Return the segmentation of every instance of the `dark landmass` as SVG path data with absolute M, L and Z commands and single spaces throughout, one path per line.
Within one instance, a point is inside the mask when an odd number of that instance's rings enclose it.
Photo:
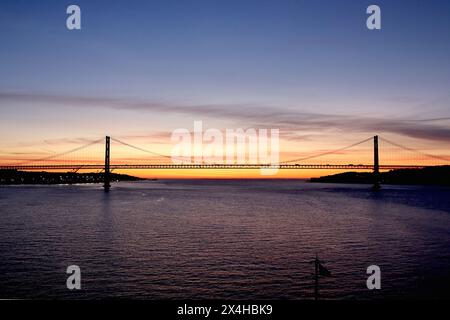
M 437 166 L 433 167 L 429 167 L 421 169 L 398 169 L 380 173 L 380 180 L 381 184 L 419 185 L 450 185 L 450 166 Z M 326 176 L 318 178 L 311 178 L 310 181 L 313 182 L 338 183 L 372 184 L 374 181 L 373 173 L 363 172 L 347 172 L 338 174 Z
M 30 172 L 14 170 L 0 170 L 0 185 L 33 184 L 67 184 L 90 183 L 102 183 L 104 180 L 104 173 L 81 173 L 69 172 L 65 173 L 45 172 Z M 110 173 L 110 179 L 112 182 L 125 181 L 132 181 L 147 180 L 140 178 L 123 174 Z

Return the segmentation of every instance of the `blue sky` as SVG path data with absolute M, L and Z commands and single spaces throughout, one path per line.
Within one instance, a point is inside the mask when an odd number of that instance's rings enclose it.
M 378 129 L 412 138 L 433 139 L 432 129 L 435 125 L 439 141 L 450 139 L 450 131 L 445 131 L 449 123 L 426 122 L 427 135 L 411 135 L 411 130 L 394 130 L 397 124 L 379 125 L 384 120 L 413 121 L 450 116 L 450 1 L 362 1 L 265 1 L 235 0 L 133 1 L 2 1 L 0 5 L 0 39 L 3 47 L 0 53 L 0 109 L 3 115 L 3 137 L 27 140 L 27 136 L 62 136 L 101 135 L 108 130 L 123 134 L 192 126 L 192 120 L 201 117 L 201 112 L 189 112 L 194 106 L 205 110 L 204 116 L 214 126 L 248 126 L 261 124 L 288 129 L 298 125 L 306 136 L 308 127 L 314 133 L 321 131 L 319 125 L 301 126 L 319 115 L 327 116 L 324 126 L 341 116 L 350 117 L 336 129 L 352 132 L 356 117 L 370 117 L 376 120 L 369 123 L 366 132 L 360 126 L 354 129 L 362 136 Z M 82 31 L 68 31 L 65 26 L 66 6 L 77 3 L 82 9 Z M 382 11 L 382 31 L 369 31 L 365 25 L 367 15 L 365 11 L 369 4 L 378 4 Z M 271 113 L 298 115 L 298 122 L 290 126 L 275 116 L 272 123 L 266 120 Z M 104 126 L 85 120 L 106 114 Z M 25 128 L 15 135 L 5 131 L 15 128 L 19 131 L 18 118 Z M 148 111 L 144 112 L 139 103 L 148 104 Z M 118 99 L 112 105 L 108 107 L 108 99 Z M 61 97 L 69 97 L 68 102 L 60 101 Z M 246 109 L 240 118 L 238 110 Z M 125 107 L 116 108 L 121 101 Z M 217 105 L 224 109 L 217 113 Z M 250 122 L 252 112 L 256 117 Z

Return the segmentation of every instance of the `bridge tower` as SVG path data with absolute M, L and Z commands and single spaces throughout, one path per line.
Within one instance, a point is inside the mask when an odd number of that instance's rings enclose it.
M 374 157 L 373 176 L 373 189 L 375 190 L 379 190 L 380 188 L 380 180 L 379 165 L 379 161 L 378 142 L 378 135 L 374 136 Z
M 107 192 L 109 191 L 111 185 L 110 184 L 110 137 L 108 136 L 106 136 L 105 145 L 105 156 L 104 175 L 104 191 Z

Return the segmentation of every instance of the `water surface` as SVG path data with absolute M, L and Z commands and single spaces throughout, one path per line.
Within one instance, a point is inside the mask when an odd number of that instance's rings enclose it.
M 321 279 L 320 292 L 323 299 L 448 298 L 450 285 L 450 189 L 441 187 L 386 186 L 377 194 L 364 185 L 315 184 L 297 181 L 152 181 L 115 184 L 110 193 L 105 194 L 98 185 L 52 186 L 0 186 L 0 298 L 105 298 L 109 297 L 163 299 L 191 298 L 268 299 L 311 299 L 313 295 L 313 265 L 311 261 L 317 253 L 334 277 Z M 82 275 L 82 291 L 69 291 L 66 287 L 66 267 L 73 264 L 80 266 Z M 370 291 L 366 288 L 366 268 L 373 264 L 380 266 L 382 274 L 382 290 Z

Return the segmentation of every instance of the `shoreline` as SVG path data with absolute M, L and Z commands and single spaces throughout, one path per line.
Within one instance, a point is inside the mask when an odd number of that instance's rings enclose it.
M 281 178 L 277 177 L 251 178 L 241 178 L 237 177 L 225 178 L 208 177 L 172 178 L 143 178 L 124 174 L 110 173 L 110 182 L 157 181 L 161 180 L 170 181 L 297 181 L 307 183 L 359 184 L 368 185 L 374 184 L 374 175 L 370 172 L 344 172 L 336 174 L 313 178 Z M 87 173 L 67 172 L 34 172 L 14 170 L 0 170 L 0 185 L 65 185 L 88 184 L 102 184 L 104 181 L 104 173 L 97 173 L 91 172 Z M 419 169 L 398 169 L 379 173 L 379 182 L 383 185 L 410 185 L 425 186 L 429 185 L 442 186 L 450 186 L 450 166 L 438 166 Z
M 0 185 L 62 185 L 85 184 L 104 183 L 104 173 L 94 173 L 92 172 L 88 173 L 66 172 L 31 172 L 15 170 L 0 170 Z M 124 174 L 123 174 L 110 173 L 110 182 L 129 181 L 137 181 L 148 180 L 141 178 Z

